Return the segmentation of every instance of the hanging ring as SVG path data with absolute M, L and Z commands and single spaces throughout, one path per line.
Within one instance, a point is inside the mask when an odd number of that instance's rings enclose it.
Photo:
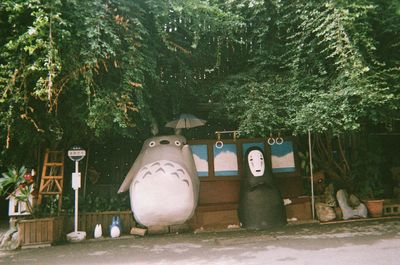
M 215 147 L 219 149 L 221 149 L 223 146 L 223 142 L 220 140 L 219 140 L 215 143 Z
M 283 142 L 283 137 L 282 139 L 281 135 L 279 131 L 278 136 L 276 139 L 276 144 L 281 145 Z
M 267 141 L 268 144 L 270 145 L 274 145 L 275 143 L 275 139 L 271 137 L 269 137 Z
M 221 149 L 223 146 L 223 142 L 221 140 L 221 136 L 219 132 L 217 134 L 217 139 L 218 139 L 216 143 L 215 142 L 215 146 L 217 149 Z

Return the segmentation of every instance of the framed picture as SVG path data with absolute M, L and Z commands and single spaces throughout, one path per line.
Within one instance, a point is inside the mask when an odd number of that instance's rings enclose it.
M 243 158 L 245 156 L 248 149 L 252 147 L 258 147 L 265 152 L 265 146 L 263 142 L 251 142 L 247 143 L 243 143 L 242 146 L 242 154 Z
M 294 155 L 293 142 L 290 140 L 286 140 L 281 144 L 275 144 L 270 146 L 271 154 L 272 172 L 275 173 L 292 173 L 296 172 L 295 158 Z
M 204 177 L 209 176 L 209 171 L 208 167 L 209 167 L 208 161 L 208 157 L 207 144 L 196 144 L 194 145 L 190 145 L 196 167 L 197 173 L 199 177 Z
M 227 144 L 229 143 L 225 144 L 220 148 L 218 148 L 214 145 L 213 144 L 214 166 L 214 172 L 215 176 L 239 176 L 238 161 L 237 152 L 237 148 L 236 144 Z

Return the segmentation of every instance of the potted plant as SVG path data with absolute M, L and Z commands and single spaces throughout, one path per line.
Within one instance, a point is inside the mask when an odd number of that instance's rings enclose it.
M 0 178 L 0 196 L 5 196 L 10 200 L 10 204 L 9 215 L 27 215 L 32 214 L 33 204 L 33 195 L 32 195 L 34 188 L 33 174 L 28 171 L 26 167 L 22 166 L 21 168 L 17 169 L 15 167 L 9 168 L 7 173 L 2 173 L 3 178 Z
M 359 195 L 359 196 L 365 204 L 371 217 L 379 217 L 383 216 L 384 192 L 382 180 L 383 173 L 381 169 L 383 164 L 382 156 L 379 148 L 374 148 L 373 152 L 366 149 L 362 151 L 354 165 L 352 173 L 352 181 L 354 188 L 355 193 Z
M 7 172 L 2 174 L 3 178 L 0 178 L 0 195 L 5 195 L 10 201 L 9 215 L 13 217 L 19 217 L 16 220 L 19 245 L 23 246 L 26 245 L 49 244 L 62 240 L 64 225 L 64 221 L 62 217 L 49 217 L 43 216 L 43 211 L 41 211 L 41 207 L 34 206 L 34 197 L 32 193 L 34 192 L 34 173 L 28 170 L 23 166 L 18 169 L 14 167 L 10 168 Z

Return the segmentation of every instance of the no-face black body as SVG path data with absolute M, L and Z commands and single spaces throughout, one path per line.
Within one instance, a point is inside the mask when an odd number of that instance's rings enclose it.
M 278 189 L 274 183 L 271 167 L 267 163 L 265 166 L 265 170 L 263 176 L 254 176 L 250 169 L 248 157 L 250 152 L 253 150 L 257 150 L 261 152 L 262 156 L 264 157 L 263 151 L 259 148 L 253 147 L 247 150 L 244 160 L 245 175 L 241 179 L 240 195 L 238 212 L 239 220 L 243 228 L 250 229 L 267 229 L 287 224 L 286 213 L 282 198 Z

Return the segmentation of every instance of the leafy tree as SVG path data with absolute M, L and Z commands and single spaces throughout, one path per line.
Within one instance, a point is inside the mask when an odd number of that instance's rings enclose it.
M 348 160 L 350 153 L 345 147 L 352 141 L 351 132 L 362 131 L 368 123 L 390 122 L 399 118 L 398 61 L 397 55 L 392 56 L 394 51 L 385 47 L 388 43 L 391 46 L 398 44 L 399 17 L 396 13 L 398 5 L 394 0 L 382 5 L 379 1 L 314 1 L 306 3 L 299 1 L 282 2 L 278 1 L 263 1 L 246 11 L 252 25 L 264 25 L 252 28 L 250 35 L 261 48 L 254 54 L 249 54 L 249 62 L 255 62 L 239 74 L 228 77 L 225 82 L 217 85 L 215 95 L 224 107 L 231 120 L 237 121 L 240 129 L 251 135 L 267 136 L 272 132 L 305 133 L 309 130 L 317 134 L 314 140 L 320 166 L 337 179 L 347 182 L 351 173 L 351 164 Z M 392 40 L 386 43 L 386 38 Z
M 80 1 L 74 0 L 3 0 L 0 5 L 0 140 L 6 150 L 18 149 L 25 150 L 36 145 L 60 145 L 67 146 L 73 142 L 97 141 L 102 137 L 121 135 L 135 138 L 148 137 L 150 123 L 164 123 L 178 113 L 192 110 L 196 103 L 217 102 L 217 114 L 249 135 L 266 136 L 275 132 L 303 134 L 309 130 L 318 133 L 316 141 L 321 161 L 328 161 L 324 166 L 340 178 L 350 173 L 349 154 L 344 147 L 350 140 L 350 133 L 362 131 L 367 124 L 384 122 L 388 124 L 399 118 L 399 56 L 397 50 L 400 44 L 399 4 L 394 0 L 387 1 L 367 0 L 294 1 L 254 0 L 205 1 L 107 0 Z M 339 162 L 332 154 L 333 149 L 339 150 Z M 12 157 L 11 152 L 3 150 L 2 157 Z

